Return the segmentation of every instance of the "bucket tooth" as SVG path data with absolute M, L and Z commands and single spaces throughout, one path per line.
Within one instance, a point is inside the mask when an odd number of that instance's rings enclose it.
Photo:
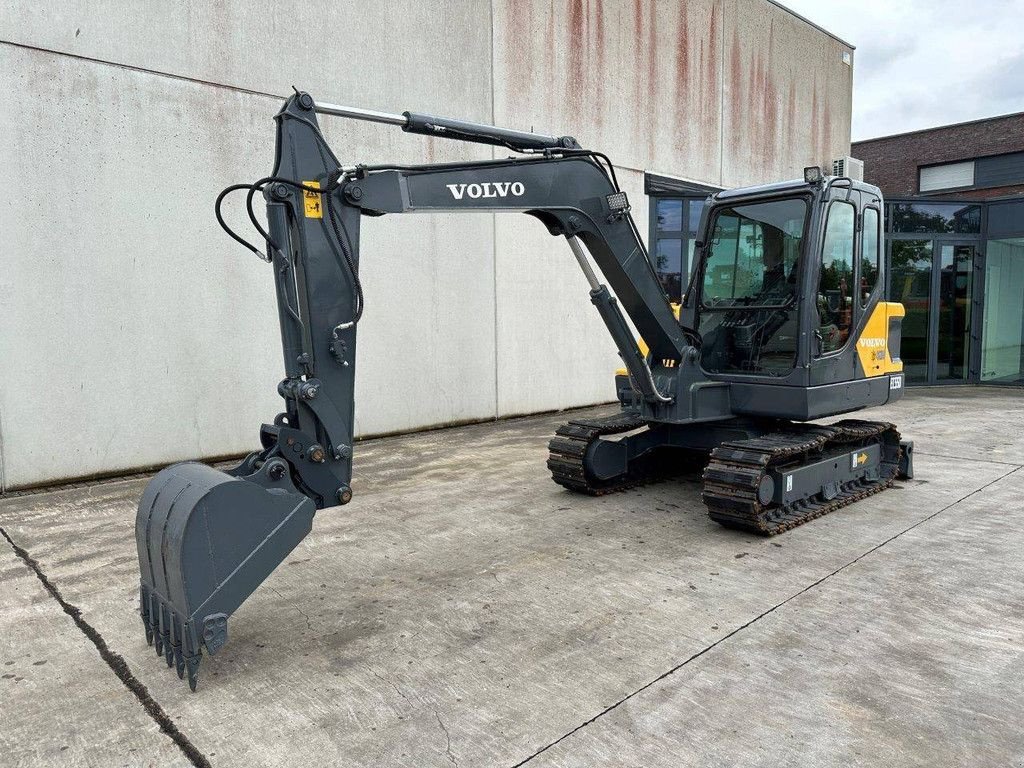
M 187 671 L 190 687 L 195 690 L 202 647 L 213 655 L 227 642 L 227 619 L 310 531 L 316 505 L 293 486 L 286 462 L 272 457 L 253 473 L 238 477 L 192 461 L 171 466 L 155 475 L 143 494 L 135 523 L 140 567 L 143 622 L 158 654 L 183 677 Z M 242 465 L 249 471 L 251 462 Z
M 193 656 L 188 657 L 185 661 L 188 677 L 189 686 L 192 692 L 195 692 L 198 684 L 198 674 L 201 657 L 200 653 Z
M 153 629 L 150 617 L 150 598 L 146 587 L 142 585 L 140 591 L 140 615 L 144 627 L 147 644 L 152 646 L 153 642 Z

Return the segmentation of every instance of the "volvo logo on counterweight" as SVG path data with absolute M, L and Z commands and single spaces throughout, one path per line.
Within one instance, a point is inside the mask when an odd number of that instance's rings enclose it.
M 525 186 L 519 181 L 513 182 L 495 182 L 451 184 L 445 185 L 455 200 L 462 200 L 465 196 L 472 199 L 489 198 L 504 198 L 510 196 L 519 197 L 525 195 Z

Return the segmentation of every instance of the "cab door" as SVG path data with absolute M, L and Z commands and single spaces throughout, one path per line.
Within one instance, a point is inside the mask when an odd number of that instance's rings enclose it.
M 866 353 L 872 361 L 885 344 L 886 317 L 872 317 L 880 302 L 884 283 L 881 279 L 882 200 L 870 192 L 836 186 L 831 189 L 822 214 L 822 236 L 818 253 L 813 255 L 818 268 L 811 271 L 812 290 L 808 309 L 811 320 L 811 385 L 854 380 L 881 373 L 881 366 L 869 365 L 866 369 L 863 358 Z M 866 336 L 867 326 L 879 323 L 879 333 Z

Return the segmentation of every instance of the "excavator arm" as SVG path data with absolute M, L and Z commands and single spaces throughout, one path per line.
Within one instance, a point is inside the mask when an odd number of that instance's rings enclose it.
M 588 279 L 592 301 L 612 336 L 638 397 L 648 409 L 670 408 L 676 400 L 680 363 L 694 358 L 693 335 L 679 324 L 651 266 L 610 163 L 602 155 L 582 149 L 572 137 L 546 136 L 412 113 L 395 115 L 315 103 L 307 93 L 289 98 L 277 117 L 276 161 L 272 175 L 253 184 L 230 187 L 248 189 L 251 221 L 263 236 L 276 287 L 285 376 L 277 388 L 285 403 L 284 411 L 260 429 L 261 448 L 227 473 L 190 461 L 165 468 L 149 483 L 138 508 L 136 530 L 141 576 L 141 613 L 148 640 L 195 690 L 202 647 L 214 654 L 227 642 L 227 619 L 310 531 L 315 510 L 351 501 L 356 337 L 364 300 L 358 274 L 360 217 L 423 211 L 520 211 L 540 220 L 552 235 L 565 238 Z M 395 124 L 408 132 L 502 146 L 524 154 L 503 160 L 411 166 L 345 166 L 335 157 L 319 129 L 317 113 Z M 250 205 L 257 191 L 266 199 L 268 229 L 263 230 Z M 623 310 L 649 347 L 648 356 L 640 352 Z M 231 236 L 259 254 L 260 250 L 229 229 Z M 584 247 L 606 282 L 599 280 Z

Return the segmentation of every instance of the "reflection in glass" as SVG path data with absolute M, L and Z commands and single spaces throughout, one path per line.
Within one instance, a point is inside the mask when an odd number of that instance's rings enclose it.
M 655 270 L 664 290 L 670 301 L 677 303 L 681 303 L 682 283 L 682 266 L 681 262 L 682 244 L 681 239 L 671 238 L 659 238 L 656 243 Z
M 671 199 L 661 198 L 657 200 L 656 214 L 658 231 L 667 231 L 678 232 L 683 230 L 683 201 L 679 199 Z
M 984 316 L 982 334 L 981 381 L 995 383 L 1024 384 L 1024 238 L 988 240 L 986 251 Z
M 794 296 L 796 277 L 795 265 L 799 258 L 806 207 L 804 201 L 798 199 L 762 203 L 721 210 L 714 221 L 704 278 L 702 300 L 705 306 L 712 307 L 786 304 Z
M 927 382 L 928 338 L 932 262 L 932 240 L 927 240 L 892 240 L 891 265 L 890 300 L 903 304 L 906 313 L 902 323 L 901 357 L 904 364 L 904 370 L 909 381 Z
M 947 245 L 941 245 L 940 257 L 939 333 L 938 338 L 937 379 L 952 381 L 965 381 L 967 377 L 970 333 L 971 297 L 974 247 L 969 245 Z
M 894 203 L 891 208 L 892 224 L 892 231 L 899 233 L 941 233 L 974 234 L 981 233 L 981 206 L 976 204 L 952 203 L 915 203 Z
M 861 308 L 867 307 L 871 293 L 877 282 L 879 271 L 879 215 L 877 210 L 872 208 L 865 208 L 863 215 L 862 253 L 860 279 Z
M 849 335 L 852 322 L 852 307 L 855 209 L 852 204 L 844 202 L 834 202 L 829 209 L 822 253 L 817 305 L 821 343 L 821 352 L 825 353 L 837 350 L 844 346 Z
M 783 199 L 720 209 L 712 223 L 701 287 L 699 328 L 702 339 L 701 363 L 708 371 L 780 376 L 792 371 L 795 362 L 798 333 L 796 303 L 797 277 L 807 206 L 803 199 Z
M 705 201 L 693 199 L 689 201 L 688 221 L 687 224 L 688 233 L 691 238 L 696 236 L 697 230 L 699 226 L 701 215 L 705 205 Z

